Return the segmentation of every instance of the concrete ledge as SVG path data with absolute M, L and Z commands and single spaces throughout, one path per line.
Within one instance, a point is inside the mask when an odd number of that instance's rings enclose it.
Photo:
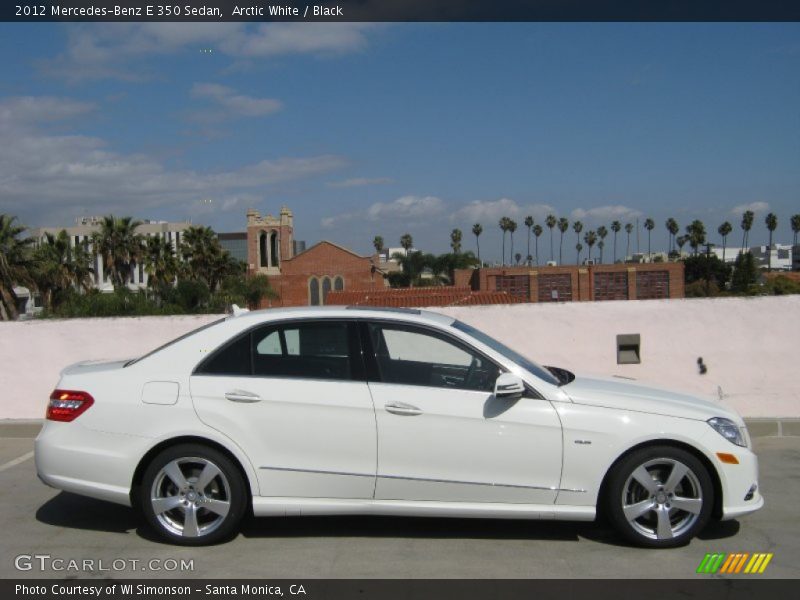
M 0 421 L 0 438 L 34 438 L 38 435 L 43 423 L 44 419 L 5 419 Z
M 795 437 L 800 436 L 800 418 L 760 418 L 756 419 L 744 419 L 751 437 Z M 8 419 L 0 421 L 0 438 L 35 438 L 43 423 L 42 419 L 33 420 L 29 419 Z

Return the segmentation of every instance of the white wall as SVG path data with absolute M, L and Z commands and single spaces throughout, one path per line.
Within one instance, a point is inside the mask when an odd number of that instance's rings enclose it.
M 716 398 L 720 387 L 726 401 L 748 417 L 800 417 L 800 388 L 793 370 L 800 347 L 800 296 L 789 297 L 632 301 L 464 307 L 435 309 L 481 328 L 540 363 L 567 368 L 583 374 L 619 375 L 670 388 Z M 43 418 L 46 402 L 64 366 L 81 360 L 126 358 L 139 355 L 220 316 L 199 316 L 54 320 L 0 323 L 0 418 Z M 616 365 L 616 334 L 639 333 L 642 337 L 642 365 Z M 709 370 L 700 376 L 696 361 L 701 355 Z
M 774 297 L 628 301 L 447 308 L 438 310 L 484 330 L 542 364 L 563 367 L 583 374 L 618 375 L 706 397 L 718 398 L 720 389 L 726 402 L 748 417 L 800 417 L 800 385 L 794 372 L 800 350 L 800 296 Z M 616 365 L 616 334 L 639 333 L 641 337 L 641 365 Z M 708 369 L 705 375 L 699 374 L 697 358 L 701 356 Z

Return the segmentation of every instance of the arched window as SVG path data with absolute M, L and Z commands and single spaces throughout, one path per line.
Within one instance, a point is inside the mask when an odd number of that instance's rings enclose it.
M 270 266 L 275 267 L 279 267 L 279 258 L 278 239 L 277 232 L 273 231 L 270 234 L 270 255 L 271 261 Z
M 259 235 L 259 267 L 265 267 L 269 266 L 268 260 L 267 247 L 267 237 L 266 233 L 262 231 Z
M 326 305 L 327 299 L 327 295 L 329 291 L 330 293 L 331 287 L 331 281 L 330 277 L 324 277 L 322 284 L 322 303 Z
M 320 295 L 319 282 L 316 277 L 312 277 L 309 281 L 309 305 L 314 306 L 320 305 Z
M 337 291 L 342 291 L 344 288 L 344 281 L 342 277 L 341 276 L 337 276 L 334 281 L 334 290 Z

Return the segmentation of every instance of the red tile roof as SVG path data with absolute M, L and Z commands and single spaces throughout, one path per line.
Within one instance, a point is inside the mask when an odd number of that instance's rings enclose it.
M 520 303 L 526 300 L 501 291 L 474 291 L 467 287 L 443 286 L 439 287 L 393 288 L 377 290 L 356 290 L 334 291 L 329 292 L 326 299 L 326 305 L 356 305 L 386 307 L 423 307 Z

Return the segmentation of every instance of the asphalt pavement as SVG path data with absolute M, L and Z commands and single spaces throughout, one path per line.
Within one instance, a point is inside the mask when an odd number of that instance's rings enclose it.
M 185 548 L 166 545 L 155 538 L 132 509 L 53 490 L 37 480 L 32 456 L 35 427 L 0 430 L 0 543 L 0 577 L 7 578 L 177 578 L 493 578 L 707 578 L 721 575 L 697 575 L 696 570 L 706 553 L 767 552 L 775 554 L 764 574 L 748 577 L 771 578 L 800 578 L 800 520 L 796 502 L 800 495 L 800 437 L 759 437 L 754 441 L 761 465 L 760 483 L 767 502 L 763 510 L 739 521 L 714 524 L 684 548 L 657 551 L 628 547 L 605 524 L 538 521 L 361 517 L 262 518 L 245 521 L 240 535 L 224 545 L 204 548 Z

